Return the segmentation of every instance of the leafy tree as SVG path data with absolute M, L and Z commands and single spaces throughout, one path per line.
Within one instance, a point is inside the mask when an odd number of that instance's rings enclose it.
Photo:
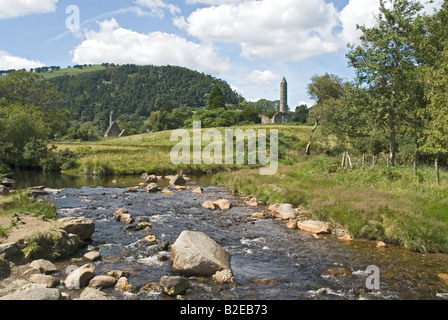
M 307 106 L 308 105 L 301 105 L 296 108 L 294 113 L 293 114 L 293 122 L 296 122 L 304 124 L 307 123 L 309 114 L 309 110 Z
M 315 75 L 311 78 L 311 82 L 308 86 L 308 93 L 311 98 L 317 101 L 316 105 L 312 109 L 309 115 L 309 118 L 316 122 L 309 139 L 309 142 L 306 149 L 306 154 L 310 156 L 310 149 L 313 142 L 313 137 L 315 132 L 322 124 L 334 122 L 333 118 L 336 114 L 336 107 L 338 99 L 343 95 L 344 89 L 344 84 L 343 79 L 335 75 L 326 74 L 322 76 Z
M 211 110 L 221 109 L 220 108 L 226 109 L 226 106 L 224 98 L 222 91 L 220 87 L 216 85 L 212 90 L 209 97 L 208 104 L 208 109 Z
M 63 135 L 66 133 L 70 120 L 73 116 L 71 110 L 63 107 L 63 100 L 55 85 L 44 79 L 41 75 L 23 70 L 11 72 L 7 77 L 0 78 L 0 106 L 7 106 L 11 104 L 20 104 L 24 106 L 29 106 L 29 109 L 40 109 L 48 126 L 49 137 L 53 137 L 58 134 Z
M 377 127 L 384 128 L 388 132 L 390 144 L 390 160 L 391 166 L 395 164 L 397 149 L 396 137 L 398 130 L 403 123 L 405 114 L 413 107 L 412 102 L 415 98 L 410 85 L 415 79 L 415 71 L 418 64 L 416 57 L 415 39 L 418 34 L 422 32 L 419 13 L 423 6 L 419 2 L 412 0 L 380 0 L 380 12 L 375 27 L 367 28 L 363 26 L 357 27 L 362 31 L 361 46 L 351 46 L 348 54 L 349 64 L 356 69 L 359 84 L 367 87 L 372 97 L 372 120 Z
M 11 167 L 22 166 L 24 163 L 23 153 L 26 145 L 31 139 L 39 139 L 46 140 L 49 135 L 49 128 L 44 114 L 39 108 L 35 107 L 35 108 L 16 103 L 1 107 L 0 108 L 0 162 Z
M 420 140 L 424 152 L 435 155 L 436 180 L 440 183 L 439 172 L 439 160 L 442 155 L 448 153 L 448 31 L 446 27 L 448 20 L 448 2 L 444 1 L 441 10 L 436 14 L 428 19 L 428 36 L 424 38 L 421 45 L 420 57 L 426 62 L 420 69 L 424 81 L 426 98 L 430 101 L 424 113 L 424 132 L 423 136 Z
M 241 117 L 242 115 L 243 121 L 244 121 L 248 123 L 252 123 L 256 124 L 261 123 L 261 119 L 259 116 L 258 112 L 254 109 L 250 107 L 246 107 L 242 112 Z

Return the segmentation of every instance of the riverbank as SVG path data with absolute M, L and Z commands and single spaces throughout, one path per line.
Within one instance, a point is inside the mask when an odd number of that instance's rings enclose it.
M 230 173 L 218 174 L 214 177 L 214 182 L 244 196 L 252 196 L 268 204 L 287 203 L 302 207 L 311 214 L 312 218 L 340 225 L 348 232 L 353 239 L 363 239 L 381 241 L 390 244 L 402 246 L 416 252 L 431 253 L 448 253 L 448 191 L 445 176 L 441 185 L 436 184 L 433 177 L 433 170 L 429 168 L 422 168 L 416 177 L 411 167 L 385 167 L 379 166 L 362 169 L 347 170 L 341 167 L 337 159 L 321 156 L 301 161 L 293 165 L 281 167 L 275 176 L 260 176 L 258 170 L 242 170 Z

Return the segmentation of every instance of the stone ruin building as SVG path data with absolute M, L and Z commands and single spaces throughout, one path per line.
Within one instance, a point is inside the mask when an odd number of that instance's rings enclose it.
M 288 106 L 287 97 L 288 93 L 287 88 L 287 82 L 285 78 L 283 78 L 283 79 L 280 86 L 280 105 L 279 112 L 278 112 L 271 118 L 268 117 L 263 115 L 259 117 L 261 117 L 262 124 L 286 123 L 292 123 L 292 117 L 288 112 Z
M 106 137 L 123 137 L 128 136 L 128 131 L 127 133 L 126 129 L 122 130 L 120 128 L 116 122 L 115 120 L 113 110 L 110 114 L 110 124 L 104 135 Z

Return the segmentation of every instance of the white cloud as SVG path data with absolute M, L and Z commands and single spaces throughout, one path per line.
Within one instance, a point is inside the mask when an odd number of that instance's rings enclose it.
M 205 41 L 229 43 L 236 43 L 240 45 L 242 56 L 248 58 L 273 58 L 285 61 L 297 61 L 327 53 L 335 52 L 346 47 L 347 43 L 357 43 L 361 32 L 355 28 L 357 24 L 372 27 L 379 12 L 379 0 L 349 0 L 347 5 L 339 12 L 332 3 L 324 0 L 303 1 L 293 0 L 226 0 L 222 1 L 212 0 L 187 0 L 187 3 L 202 3 L 210 6 L 198 9 L 186 17 L 178 17 L 172 20 L 176 26 L 186 31 L 191 35 Z M 436 0 L 436 4 L 432 4 L 427 0 L 420 0 L 425 6 L 425 12 L 430 12 L 434 8 L 440 7 L 441 0 Z
M 186 3 L 189 4 L 197 4 L 216 5 L 220 5 L 228 3 L 237 3 L 245 1 L 243 0 L 186 0 Z
M 100 31 L 87 31 L 85 34 L 85 40 L 75 48 L 73 52 L 73 62 L 80 64 L 97 64 L 105 62 L 123 64 L 131 63 L 135 64 L 144 65 L 150 64 L 157 65 L 177 65 L 204 72 L 215 73 L 223 73 L 230 70 L 230 66 L 229 62 L 218 57 L 211 45 L 198 44 L 187 40 L 176 35 L 159 32 L 154 32 L 146 34 L 140 33 L 120 27 L 116 20 L 112 18 L 99 23 L 100 27 Z
M 375 26 L 375 21 L 379 13 L 379 0 L 350 0 L 349 2 L 339 14 L 339 19 L 341 23 L 342 30 L 340 37 L 343 46 L 349 43 L 359 43 L 359 38 L 362 34 L 360 30 L 357 30 L 357 25 L 363 25 L 369 28 Z
M 59 0 L 0 0 L 0 20 L 5 19 L 14 18 L 34 14 L 47 13 L 56 11 L 56 5 Z
M 3 50 L 0 50 L 0 70 L 7 70 L 14 69 L 18 70 L 24 68 L 28 70 L 32 68 L 40 67 L 45 66 L 39 61 L 35 60 L 31 60 L 24 58 L 16 56 L 14 56 Z
M 258 70 L 253 70 L 252 72 L 244 77 L 244 80 L 249 83 L 260 84 L 258 85 L 265 84 L 270 84 L 274 82 L 275 81 L 280 79 L 281 75 L 275 73 L 269 70 L 262 71 Z
M 167 3 L 161 0 L 136 0 L 135 3 L 140 6 L 148 8 L 154 13 L 161 17 L 165 16 L 164 15 L 164 11 L 167 10 L 173 15 L 180 14 L 182 10 L 178 7 L 172 4 Z
M 332 30 L 337 24 L 337 11 L 333 4 L 325 2 L 325 0 L 302 1 L 292 0 L 269 0 L 255 1 L 251 0 L 198 9 L 187 17 L 181 17 L 174 19 L 175 25 L 185 30 L 191 35 L 203 40 L 224 42 L 231 43 L 235 42 L 240 44 L 243 56 L 247 58 L 262 57 L 270 57 L 280 59 L 284 61 L 294 61 L 324 53 L 337 51 L 338 47 Z

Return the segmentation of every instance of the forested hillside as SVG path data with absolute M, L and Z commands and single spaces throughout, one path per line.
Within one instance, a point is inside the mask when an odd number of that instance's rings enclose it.
M 131 123 L 142 125 L 142 120 L 148 118 L 153 111 L 158 111 L 162 109 L 169 111 L 181 107 L 198 108 L 207 106 L 208 97 L 215 85 L 218 85 L 221 89 L 227 104 L 238 106 L 243 99 L 235 92 L 231 88 L 228 83 L 208 75 L 180 67 L 166 66 L 161 67 L 149 66 L 125 65 L 107 68 L 103 70 L 74 75 L 63 75 L 49 79 L 61 93 L 67 107 L 74 111 L 79 122 L 91 122 L 97 128 L 105 129 L 108 124 L 109 115 L 112 110 L 118 116 L 122 123 Z

